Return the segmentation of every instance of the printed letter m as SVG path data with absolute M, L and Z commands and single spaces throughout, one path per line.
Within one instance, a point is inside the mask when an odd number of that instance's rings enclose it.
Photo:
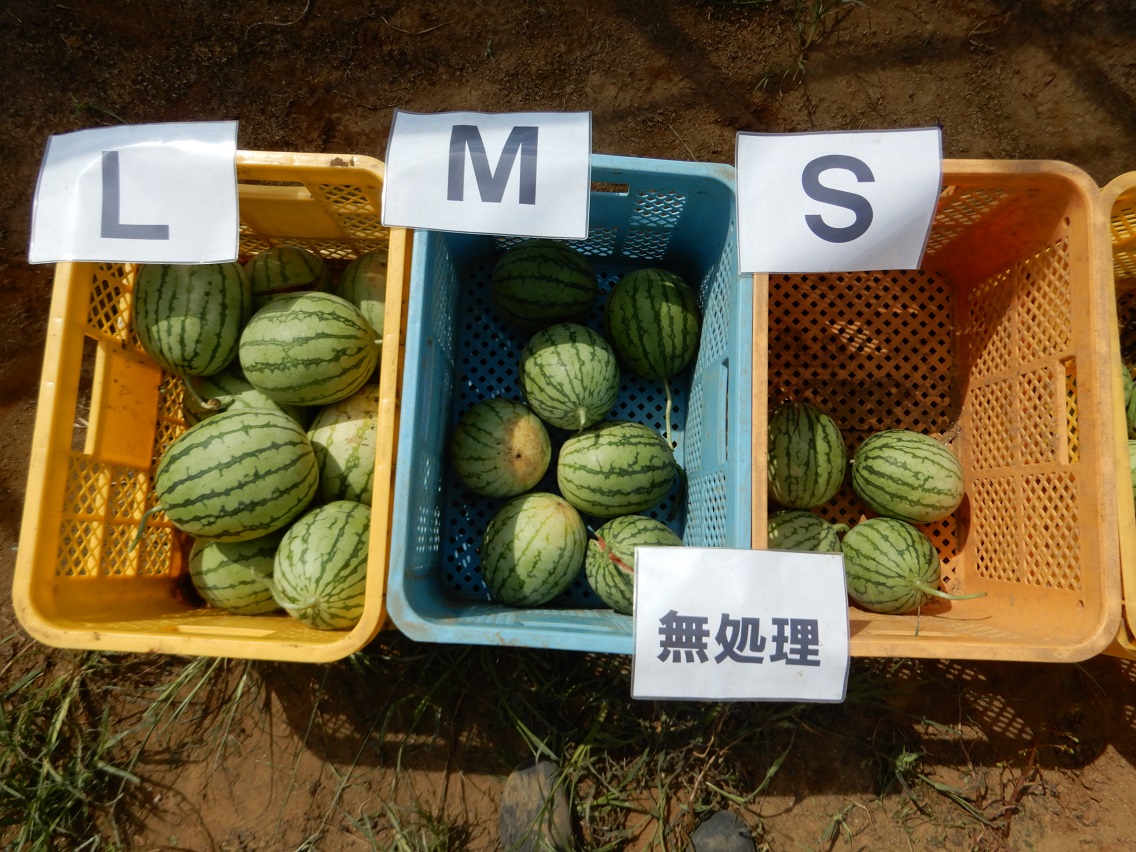
M 519 180 L 519 204 L 535 204 L 536 188 L 537 126 L 514 126 L 506 141 L 495 170 L 491 169 L 479 128 L 474 125 L 455 125 L 452 129 L 449 151 L 448 187 L 447 198 L 452 201 L 464 201 L 465 151 L 468 148 L 478 189 L 483 202 L 501 203 L 518 150 L 521 158 Z

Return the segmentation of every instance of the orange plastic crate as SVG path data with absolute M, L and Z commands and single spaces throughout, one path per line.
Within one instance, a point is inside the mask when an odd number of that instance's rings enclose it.
M 1112 341 L 1119 347 L 1115 357 L 1123 357 L 1123 363 L 1136 364 L 1136 172 L 1129 172 L 1116 178 L 1102 189 L 1103 217 L 1111 250 L 1111 281 L 1115 290 L 1118 325 Z M 1127 422 L 1122 399 L 1118 403 L 1117 417 L 1123 451 L 1118 465 L 1121 472 L 1117 493 L 1119 520 L 1122 573 L 1123 616 L 1115 641 L 1105 651 L 1111 655 L 1136 659 L 1136 516 L 1131 489 L 1126 487 L 1128 478 L 1123 475 L 1129 466 L 1126 442 Z
M 152 504 L 152 472 L 161 451 L 186 428 L 181 416 L 181 382 L 161 370 L 138 346 L 131 320 L 134 265 L 122 263 L 61 263 L 56 270 L 13 591 L 14 609 L 27 632 L 45 644 L 74 648 L 315 662 L 338 660 L 361 648 L 388 625 L 384 601 L 389 545 L 390 507 L 404 333 L 409 231 L 381 227 L 380 216 L 384 164 L 372 158 L 315 154 L 237 152 L 241 260 L 277 244 L 303 245 L 332 261 L 346 261 L 373 250 L 388 251 L 387 297 L 379 382 L 378 440 L 365 608 L 359 623 L 350 631 L 319 631 L 283 614 L 241 617 L 193 604 L 185 593 L 190 540 L 157 515 L 148 522 L 145 537 L 134 550 L 128 549 L 143 512 Z
M 1118 446 L 1114 407 L 1120 384 L 1109 343 L 1114 306 L 1104 233 L 1098 228 L 1099 190 L 1085 172 L 1057 161 L 944 161 L 944 183 L 923 267 L 917 270 L 853 271 L 839 275 L 768 275 L 768 347 L 754 346 L 768 362 L 755 363 L 754 377 L 767 376 L 769 406 L 789 398 L 808 399 L 835 417 L 852 452 L 871 432 L 901 427 L 934 435 L 948 443 L 963 461 L 968 496 L 951 518 L 922 527 L 939 549 L 945 590 L 959 593 L 988 592 L 982 599 L 927 604 L 919 615 L 877 615 L 849 606 L 852 655 L 1074 662 L 1102 651 L 1117 633 L 1120 611 L 1120 566 L 1116 503 Z M 754 547 L 764 546 L 767 506 L 765 429 L 754 429 Z M 847 482 L 839 494 L 817 512 L 850 525 L 867 513 Z

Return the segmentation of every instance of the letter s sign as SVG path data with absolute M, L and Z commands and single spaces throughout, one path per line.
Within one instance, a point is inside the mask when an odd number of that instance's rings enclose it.
M 806 214 L 805 220 L 809 229 L 820 238 L 833 243 L 843 243 L 850 242 L 864 235 L 873 222 L 873 209 L 867 198 L 853 193 L 823 185 L 819 179 L 825 171 L 840 169 L 851 172 L 859 182 L 874 182 L 875 178 L 867 164 L 861 160 L 847 155 L 831 154 L 819 157 L 807 163 L 802 173 L 802 185 L 805 192 L 811 199 L 851 210 L 856 217 L 853 223 L 845 227 L 834 227 L 827 224 L 820 214 Z

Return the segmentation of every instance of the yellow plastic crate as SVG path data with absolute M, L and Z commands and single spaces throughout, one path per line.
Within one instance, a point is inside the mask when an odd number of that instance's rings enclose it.
M 1114 307 L 1098 188 L 1082 170 L 1056 161 L 945 161 L 943 190 L 921 270 L 852 271 L 837 275 L 772 275 L 768 281 L 768 345 L 754 369 L 755 384 L 766 375 L 769 406 L 788 398 L 808 399 L 835 417 L 852 452 L 871 432 L 901 427 L 935 435 L 949 444 L 961 459 L 967 479 L 967 499 L 948 520 L 922 526 L 940 553 L 944 589 L 958 593 L 987 592 L 981 599 L 929 603 L 919 615 L 877 615 L 849 606 L 852 655 L 1042 661 L 1079 661 L 1102 651 L 1116 635 L 1120 617 L 1120 559 L 1117 533 L 1118 438 L 1114 407 L 1121 380 L 1111 358 Z M 766 543 L 766 431 L 754 428 L 754 546 Z M 846 482 L 842 491 L 818 512 L 850 526 L 868 513 Z
M 388 251 L 387 297 L 381 361 L 376 463 L 365 608 L 359 624 L 349 631 L 319 631 L 286 615 L 236 616 L 192 603 L 186 560 L 192 540 L 157 517 L 149 520 L 144 540 L 129 550 L 143 512 L 152 504 L 152 471 L 164 448 L 183 431 L 180 381 L 162 371 L 140 348 L 131 325 L 134 265 L 122 263 L 62 263 L 56 270 L 13 591 L 14 608 L 27 633 L 48 645 L 100 650 L 319 662 L 337 660 L 363 647 L 388 625 L 385 604 L 393 467 L 397 433 L 410 239 L 407 230 L 382 228 L 380 219 L 384 164 L 368 157 L 238 151 L 237 155 L 241 260 L 276 244 L 303 245 L 331 261 L 347 261 L 371 250 Z
M 1128 172 L 1116 178 L 1102 189 L 1103 216 L 1111 249 L 1111 281 L 1115 290 L 1118 324 L 1112 341 L 1119 347 L 1114 357 L 1124 356 L 1124 363 L 1136 363 L 1136 172 Z M 1123 473 L 1129 466 L 1126 441 L 1127 422 L 1122 398 L 1117 410 L 1122 452 L 1118 466 L 1122 474 L 1118 483 L 1117 500 L 1120 522 L 1120 537 L 1122 576 L 1122 606 L 1123 616 L 1115 641 L 1105 651 L 1111 655 L 1136 659 L 1136 511 L 1131 490 Z

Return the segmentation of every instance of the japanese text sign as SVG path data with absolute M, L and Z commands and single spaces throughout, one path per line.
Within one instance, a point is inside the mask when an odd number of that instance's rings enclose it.
M 684 547 L 640 547 L 636 549 L 632 697 L 646 699 L 843 701 L 846 691 L 849 661 L 849 620 L 843 560 L 841 554 Z
M 235 160 L 237 123 L 225 121 L 131 125 L 89 129 L 50 137 L 41 167 L 34 202 L 29 257 L 31 263 L 66 261 L 122 261 L 164 263 L 219 263 L 237 259 L 239 234 Z
M 588 210 L 590 189 L 591 113 L 486 113 L 460 112 L 425 114 L 396 111 L 388 142 L 383 193 L 382 219 L 383 225 L 459 232 L 584 240 L 588 234 Z
M 746 273 L 819 273 L 863 270 L 920 268 L 940 192 L 942 170 L 941 131 L 938 127 L 927 129 L 786 134 L 738 133 L 736 147 L 739 266 Z

